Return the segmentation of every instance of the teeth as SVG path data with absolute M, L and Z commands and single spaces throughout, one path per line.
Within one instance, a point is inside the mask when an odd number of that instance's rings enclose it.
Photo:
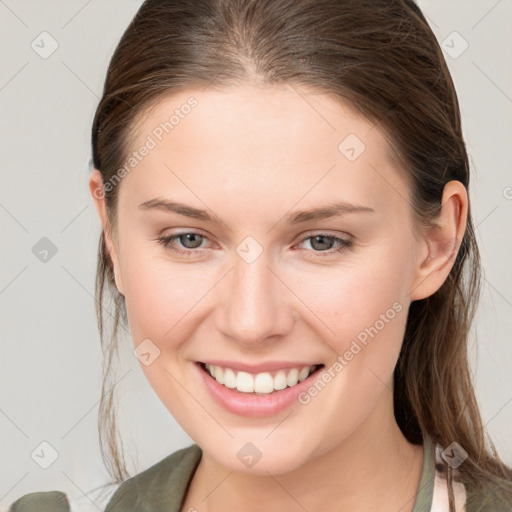
M 287 377 L 287 385 L 291 387 L 292 386 L 296 385 L 298 381 L 299 370 L 295 368 L 293 368 L 289 373 Z
M 205 367 L 212 377 L 219 383 L 229 388 L 238 390 L 240 392 L 249 393 L 268 394 L 274 391 L 291 387 L 304 380 L 316 369 L 316 365 L 277 371 L 273 377 L 268 371 L 254 375 L 243 371 L 237 372 L 229 368 L 225 368 L 218 366 L 213 366 L 206 364 Z
M 309 369 L 308 367 L 304 367 L 299 371 L 298 378 L 298 379 L 300 382 L 304 380 L 308 377 L 309 373 Z
M 271 393 L 274 389 L 274 380 L 269 373 L 261 373 L 256 375 L 255 379 L 250 378 L 254 381 L 254 389 L 259 393 Z
M 236 379 L 236 388 L 238 391 L 250 393 L 254 392 L 254 380 L 252 376 L 248 373 L 244 372 L 238 372 Z M 221 368 L 217 365 L 216 370 Z
M 224 384 L 224 373 L 220 367 L 218 365 L 214 370 L 214 377 L 220 384 Z
M 236 376 L 233 370 L 227 368 L 224 372 L 224 385 L 229 388 L 236 388 Z
M 286 388 L 287 386 L 287 380 L 285 372 L 283 370 L 279 370 L 276 374 L 273 379 L 273 388 L 276 390 L 281 390 Z

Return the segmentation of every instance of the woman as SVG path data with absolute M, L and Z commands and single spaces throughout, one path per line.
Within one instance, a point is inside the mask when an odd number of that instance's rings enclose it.
M 455 90 L 439 45 L 417 6 L 410 0 L 248 0 L 146 0 L 127 29 L 112 58 L 92 129 L 93 164 L 89 185 L 102 225 L 97 281 L 98 315 L 105 352 L 105 383 L 100 418 L 106 460 L 117 483 L 128 477 L 117 441 L 110 372 L 117 350 L 117 330 L 120 320 L 129 326 L 135 353 L 154 391 L 196 444 L 172 454 L 145 471 L 121 483 L 106 511 L 333 510 L 381 511 L 512 510 L 512 472 L 487 445 L 468 367 L 467 336 L 478 294 L 479 260 L 468 199 L 469 168 Z M 117 308 L 113 332 L 107 337 L 102 306 L 105 291 L 112 294 Z M 65 507 L 65 497 L 57 494 L 43 497 Z M 17 502 L 12 510 L 26 510 L 24 503 Z

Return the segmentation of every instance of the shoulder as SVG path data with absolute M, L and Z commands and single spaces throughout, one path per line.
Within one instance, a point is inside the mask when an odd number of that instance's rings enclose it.
M 487 482 L 477 485 L 466 477 L 458 470 L 454 468 L 453 473 L 452 489 L 455 507 L 456 512 L 512 512 L 512 481 L 498 478 L 493 483 Z M 429 512 L 444 512 L 449 510 L 449 494 L 448 485 L 445 473 L 442 471 L 441 456 L 442 447 L 436 444 L 435 462 L 436 460 L 432 506 Z
M 202 453 L 197 443 L 188 447 L 178 450 L 142 472 L 123 482 L 112 496 L 104 512 L 127 512 L 131 511 L 144 512 L 156 512 L 160 510 L 178 511 L 191 479 L 200 460 Z
M 512 481 L 500 480 L 492 484 L 487 484 L 483 487 L 477 487 L 471 484 L 465 483 L 466 494 L 467 496 L 465 512 L 512 512 Z
M 50 491 L 48 492 L 38 492 L 27 494 L 18 499 L 9 507 L 8 512 L 70 512 L 70 506 L 66 496 L 64 493 L 57 491 Z
M 163 509 L 169 512 L 178 511 L 191 479 L 200 460 L 202 453 L 198 445 L 194 444 L 171 454 L 152 466 L 122 483 L 114 493 L 106 507 L 105 512 L 158 512 Z M 8 512 L 71 512 L 69 501 L 64 492 L 54 491 L 48 492 L 36 492 L 27 494 L 18 499 L 9 507 Z

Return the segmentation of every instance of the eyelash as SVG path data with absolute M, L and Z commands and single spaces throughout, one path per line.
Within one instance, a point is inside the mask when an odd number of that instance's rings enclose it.
M 307 240 L 317 237 L 323 237 L 333 241 L 339 243 L 338 247 L 333 249 L 329 249 L 322 251 L 312 251 L 316 257 L 320 258 L 333 255 L 333 253 L 341 253 L 351 248 L 353 244 L 353 240 L 340 238 L 335 236 L 322 233 L 316 233 L 303 238 L 299 243 L 300 244 Z M 167 249 L 186 257 L 191 257 L 193 252 L 197 252 L 199 248 L 183 250 L 176 247 L 173 243 L 176 240 L 181 236 L 189 234 L 197 235 L 207 240 L 206 236 L 196 232 L 183 232 L 167 236 L 158 238 L 157 242 Z

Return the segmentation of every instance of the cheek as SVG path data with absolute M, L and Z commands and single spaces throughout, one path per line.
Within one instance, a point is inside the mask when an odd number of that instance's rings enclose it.
M 401 336 L 397 336 L 403 329 L 402 315 L 396 314 L 407 309 L 409 303 L 408 294 L 410 278 L 410 256 L 405 252 L 398 253 L 391 244 L 383 245 L 369 252 L 355 263 L 356 257 L 347 265 L 323 269 L 318 272 L 294 277 L 294 291 L 315 314 L 325 327 L 322 329 L 330 343 L 337 351 L 346 350 L 353 339 L 358 338 L 362 340 L 369 336 L 368 330 L 375 334 L 373 327 L 377 328 L 379 336 L 401 343 Z
M 390 244 L 380 247 L 371 257 L 365 258 L 365 262 L 351 268 L 346 267 L 335 272 L 329 271 L 329 279 L 314 280 L 311 276 L 299 284 L 300 288 L 297 293 L 322 321 L 317 320 L 315 325 L 318 332 L 325 333 L 323 341 L 332 350 L 332 358 L 324 371 L 329 374 L 322 383 L 313 384 L 301 398 L 301 404 L 310 408 L 309 415 L 320 418 L 326 409 L 332 411 L 333 421 L 326 427 L 325 439 L 339 439 L 340 429 L 346 434 L 368 415 L 378 403 L 381 396 L 392 389 L 392 377 L 403 339 L 409 302 L 407 297 L 410 259 L 408 255 L 398 254 Z
M 192 264 L 177 265 L 172 263 L 163 256 L 155 256 L 154 251 L 135 249 L 123 258 L 123 280 L 128 318 L 135 345 L 145 338 L 158 340 L 167 339 L 166 343 L 172 343 L 173 339 L 179 340 L 183 339 L 185 329 L 192 319 L 201 300 L 211 287 L 211 277 L 208 272 L 197 272 L 197 267 Z
M 319 318 L 315 324 L 318 332 L 324 333 L 323 342 L 331 348 L 332 358 L 327 366 L 333 381 L 326 386 L 331 390 L 322 400 L 315 401 L 316 389 L 310 389 L 304 399 L 304 403 L 312 402 L 314 414 L 322 414 L 321 405 L 332 399 L 332 411 L 352 411 L 353 418 L 364 418 L 376 404 L 383 391 L 391 388 L 393 373 L 402 344 L 410 301 L 408 297 L 411 263 L 411 254 L 404 250 L 396 251 L 397 245 L 392 243 L 378 245 L 352 266 L 326 271 L 324 278 L 316 279 L 308 276 L 299 284 L 300 288 L 297 293 Z M 400 247 L 406 246 L 406 240 Z M 350 428 L 349 421 L 346 426 Z
M 147 339 L 151 340 L 150 348 L 143 350 L 158 355 L 149 365 L 140 365 L 148 381 L 162 401 L 179 422 L 187 422 L 187 416 L 181 418 L 185 411 L 189 411 L 188 396 L 183 390 L 179 383 L 183 381 L 186 361 L 183 356 L 187 346 L 187 341 L 192 338 L 200 320 L 197 315 L 201 314 L 201 302 L 211 287 L 212 276 L 207 272 L 198 272 L 193 265 L 176 265 L 152 253 L 136 249 L 123 259 L 123 280 L 127 313 L 131 336 L 135 347 L 144 342 L 148 348 Z

